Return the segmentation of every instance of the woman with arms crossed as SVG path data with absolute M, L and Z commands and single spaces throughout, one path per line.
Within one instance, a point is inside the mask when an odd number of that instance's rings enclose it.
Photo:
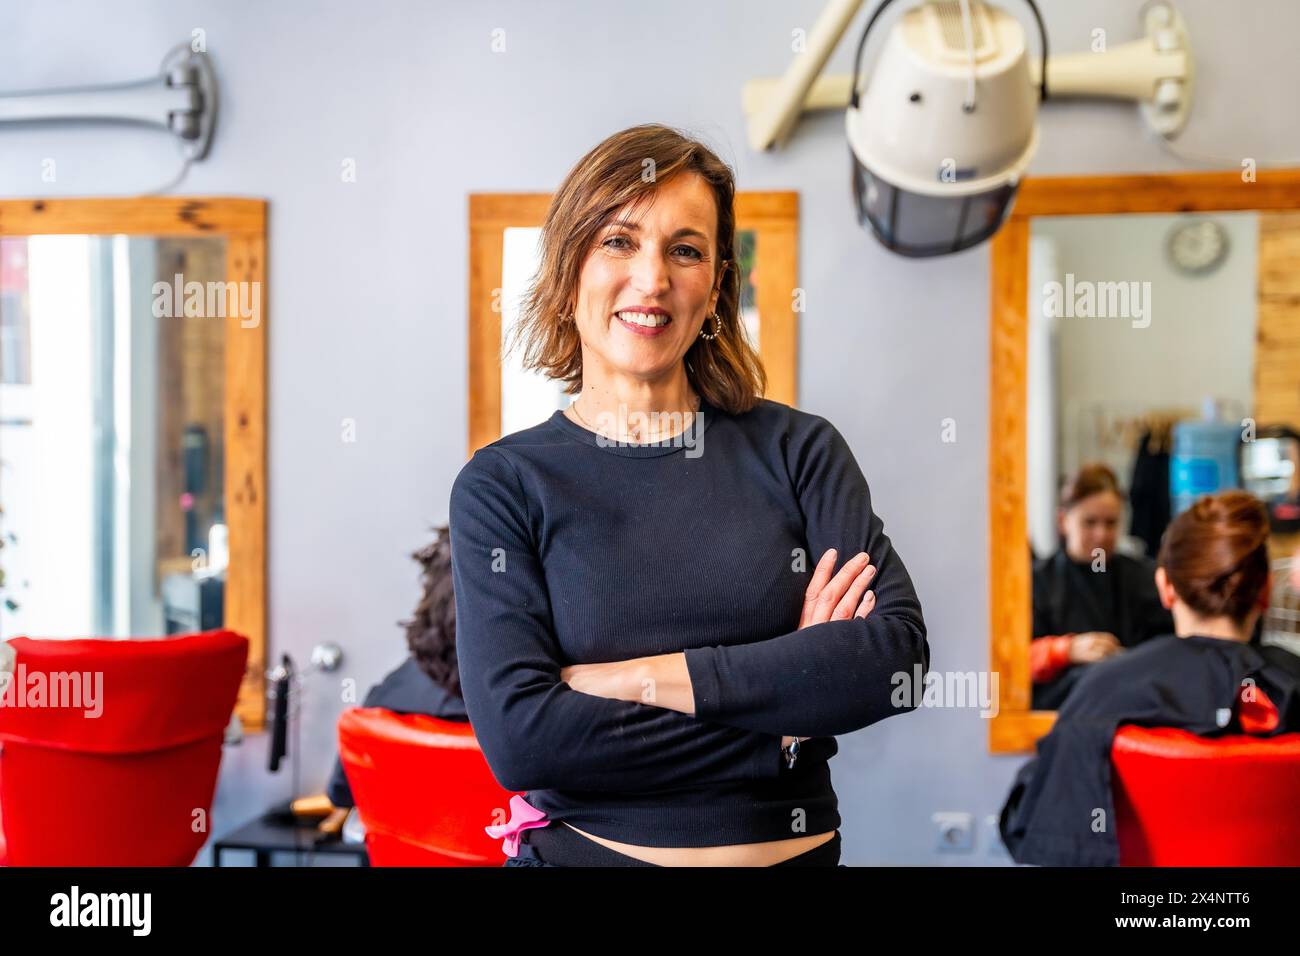
M 834 738 L 910 708 L 891 705 L 896 675 L 928 669 L 929 652 L 921 609 L 906 569 L 872 509 L 866 480 L 841 434 L 825 419 L 761 397 L 766 377 L 740 323 L 732 171 L 704 146 L 664 126 L 648 125 L 621 131 L 592 149 L 560 184 L 542 228 L 542 261 L 521 321 L 526 366 L 562 380 L 577 398 L 567 410 L 478 450 L 453 483 L 450 512 L 461 684 L 470 720 L 491 770 L 513 797 L 510 820 L 487 828 L 502 839 L 508 865 L 838 865 L 840 820 L 827 762 L 838 750 Z

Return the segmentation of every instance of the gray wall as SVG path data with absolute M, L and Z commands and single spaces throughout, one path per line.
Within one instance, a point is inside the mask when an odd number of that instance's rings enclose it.
M 852 215 L 842 113 L 811 117 L 784 151 L 755 156 L 745 144 L 739 92 L 745 78 L 779 74 L 790 58 L 791 29 L 811 27 L 822 0 L 671 0 L 661 3 L 534 2 L 208 3 L 156 0 L 110 5 L 76 1 L 0 7 L 0 88 L 19 89 L 126 80 L 150 73 L 168 48 L 202 26 L 224 83 L 216 147 L 175 192 L 266 197 L 271 203 L 269 264 L 270 642 L 302 663 L 317 640 L 338 640 L 348 656 L 345 671 L 363 689 L 402 659 L 401 619 L 418 596 L 411 551 L 425 542 L 427 525 L 445 520 L 449 488 L 466 454 L 466 192 L 551 190 L 583 152 L 617 129 L 652 120 L 705 135 L 736 168 L 741 189 L 797 189 L 802 201 L 801 285 L 808 291 L 800 348 L 801 407 L 826 416 L 845 433 L 871 482 L 876 504 L 914 577 L 926 611 L 936 668 L 971 671 L 987 666 L 986 463 L 988 248 L 928 262 L 898 259 L 857 228 Z M 844 815 L 845 863 L 966 863 L 1002 860 L 981 830 L 971 855 L 937 855 L 932 811 L 995 813 L 1019 759 L 988 756 L 985 724 L 973 710 L 924 710 L 844 737 L 833 768 Z M 1185 137 L 1186 148 L 1259 158 L 1300 152 L 1292 95 L 1300 80 L 1292 39 L 1300 30 L 1300 8 L 1287 0 L 1182 0 L 1198 55 L 1198 96 Z M 0 196 L 110 195 L 153 189 L 169 181 L 178 166 L 171 142 L 146 131 L 83 128 L 0 132 Z M 1131 105 L 1061 103 L 1046 108 L 1034 174 L 1190 169 L 1154 142 Z M 215 811 L 218 833 L 292 792 L 290 775 L 266 775 L 264 736 L 227 750 Z M 1054 50 L 1086 50 L 1095 27 L 1116 43 L 1136 37 L 1138 0 L 1044 1 Z M 301 786 L 324 784 L 340 702 L 337 682 L 316 681 L 303 709 Z M 848 72 L 862 15 L 829 64 L 835 72 Z M 940 422 L 956 418 L 958 442 L 942 443 Z M 341 419 L 356 419 L 357 443 L 341 442 Z M 490 52 L 491 30 L 506 29 L 506 53 Z M 341 162 L 356 159 L 358 182 L 341 183 Z M 57 182 L 40 179 L 46 158 L 57 160 Z
M 1054 387 L 1035 392 L 1031 383 L 1029 403 L 1045 402 L 1053 411 L 1057 432 L 1057 454 L 1051 461 L 1031 453 L 1029 468 L 1050 471 L 1050 479 L 1027 493 L 1031 521 L 1053 528 L 1046 543 L 1036 539 L 1041 554 L 1055 548 L 1056 491 L 1060 480 L 1085 462 L 1102 460 L 1114 468 L 1124 486 L 1128 485 L 1135 449 L 1114 441 L 1111 425 L 1147 411 L 1182 407 L 1199 419 L 1205 397 L 1226 403 L 1220 414 L 1230 422 L 1254 413 L 1259 212 L 1227 212 L 1211 217 L 1226 229 L 1227 256 L 1210 274 L 1187 275 L 1176 268 L 1165 247 L 1169 232 L 1181 224 L 1204 217 L 1195 213 L 1037 217 L 1031 223 L 1032 240 L 1055 243 L 1056 274 L 1048 279 L 1065 287 L 1067 273 L 1077 282 L 1145 283 L 1146 327 L 1139 318 L 1108 315 L 1105 302 L 1090 316 L 1034 317 L 1055 325 Z M 1044 310 L 1048 292 L 1030 279 L 1030 314 Z M 1031 452 L 1052 444 L 1030 437 Z M 1031 367 L 1044 357 L 1031 354 Z

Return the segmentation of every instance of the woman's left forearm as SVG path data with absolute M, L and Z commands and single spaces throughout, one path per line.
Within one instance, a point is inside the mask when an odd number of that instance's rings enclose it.
M 690 682 L 690 673 L 686 668 L 686 655 L 679 652 L 674 654 L 657 654 L 653 657 L 635 657 L 622 661 L 573 665 L 560 670 L 560 678 L 576 691 L 599 697 L 604 697 L 671 710 L 695 717 L 695 693 Z M 781 738 L 781 747 L 787 747 L 796 737 L 788 734 Z M 799 741 L 811 737 L 797 737 Z
M 655 706 L 695 716 L 694 694 L 684 654 L 678 652 L 606 663 L 570 666 L 562 669 L 561 676 L 573 689 L 598 696 Z M 786 746 L 795 739 L 792 735 L 784 735 L 781 746 Z M 798 737 L 802 741 L 810 737 Z
M 660 707 L 693 716 L 695 712 L 694 696 L 684 654 L 677 652 L 610 662 L 574 665 L 562 669 L 561 678 L 575 690 L 597 696 Z

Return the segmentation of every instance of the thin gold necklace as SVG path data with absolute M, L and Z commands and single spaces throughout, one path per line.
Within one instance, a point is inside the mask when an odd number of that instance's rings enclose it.
M 577 408 L 576 400 L 568 406 L 586 428 L 599 434 L 604 434 L 589 423 Z M 646 442 L 641 442 L 638 431 L 633 431 L 631 435 L 616 439 L 621 441 L 628 440 L 638 443 L 649 443 L 660 440 L 658 431 L 654 433 L 654 438 Z M 700 406 L 700 395 L 695 394 L 692 399 L 691 422 Z M 683 431 L 690 427 L 689 422 L 684 425 Z

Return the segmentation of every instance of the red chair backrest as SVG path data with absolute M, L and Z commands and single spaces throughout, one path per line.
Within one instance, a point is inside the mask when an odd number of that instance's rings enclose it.
M 9 865 L 133 866 L 190 864 L 207 838 L 224 732 L 235 704 L 247 661 L 248 639 L 231 630 L 219 630 L 161 638 L 42 640 L 20 637 L 9 642 L 16 652 L 13 675 L 0 710 L 0 791 L 6 860 Z M 36 693 L 42 683 L 47 690 L 43 703 Z
M 1111 751 L 1117 832 L 1122 866 L 1300 866 L 1300 732 L 1267 737 L 1236 735 L 1208 738 L 1175 728 L 1146 728 L 1126 724 L 1116 733 Z
M 383 708 L 350 708 L 341 714 L 338 725 L 340 758 L 363 825 L 372 866 L 499 866 L 503 861 L 500 839 L 487 836 L 485 826 L 506 821 L 511 793 L 496 782 L 468 722 L 446 720 L 425 715 L 400 715 Z

